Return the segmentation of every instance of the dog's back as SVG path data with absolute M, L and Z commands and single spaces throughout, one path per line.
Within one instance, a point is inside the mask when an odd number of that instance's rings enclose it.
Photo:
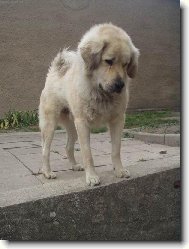
M 69 49 L 64 49 L 60 51 L 59 51 L 55 58 L 53 60 L 50 66 L 48 74 L 55 73 L 57 73 L 59 77 L 60 77 L 64 76 L 73 63 L 76 57 L 76 52 L 72 51 L 67 50 Z

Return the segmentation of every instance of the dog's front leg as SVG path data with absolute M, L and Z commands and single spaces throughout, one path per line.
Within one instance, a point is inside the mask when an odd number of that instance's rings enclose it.
M 115 171 L 115 175 L 118 177 L 129 177 L 130 175 L 129 171 L 123 168 L 123 166 L 120 158 L 121 140 L 122 133 L 124 125 L 125 115 L 121 115 L 111 122 L 109 124 L 111 138 L 112 146 L 112 163 Z
M 79 141 L 82 155 L 83 162 L 86 173 L 86 183 L 90 186 L 98 185 L 100 182 L 100 180 L 98 176 L 95 171 L 94 166 L 93 160 L 90 147 L 90 129 L 87 125 L 85 120 L 83 119 L 78 119 L 75 119 L 75 126 L 77 130 L 78 136 Z

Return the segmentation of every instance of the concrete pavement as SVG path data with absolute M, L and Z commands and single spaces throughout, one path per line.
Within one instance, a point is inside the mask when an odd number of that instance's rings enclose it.
M 51 152 L 51 162 L 52 168 L 57 174 L 57 179 L 47 180 L 37 172 L 41 166 L 41 156 L 40 137 L 39 133 L 22 133 L 0 134 L 0 141 L 0 239 L 13 240 L 110 240 L 181 240 L 180 189 L 175 187 L 175 183 L 180 179 L 180 162 L 179 147 L 170 147 L 158 144 L 150 144 L 130 138 L 123 138 L 121 155 L 124 166 L 128 166 L 131 173 L 131 179 L 119 179 L 114 176 L 110 158 L 111 143 L 108 133 L 91 135 L 91 146 L 96 168 L 101 180 L 101 185 L 92 188 L 85 185 L 85 172 L 73 172 L 68 162 L 64 149 L 66 140 L 64 132 L 58 131 L 55 135 Z M 76 159 L 81 162 L 79 147 L 76 143 Z
M 16 190 L 34 187 L 39 187 L 56 184 L 56 183 L 65 185 L 65 183 L 71 186 L 75 186 L 72 181 L 81 181 L 83 187 L 85 188 L 84 179 L 84 172 L 72 172 L 71 167 L 66 156 L 65 150 L 64 150 L 66 142 L 66 134 L 61 131 L 57 131 L 52 144 L 51 153 L 51 166 L 53 170 L 57 175 L 57 179 L 53 180 L 47 180 L 40 174 L 38 172 L 42 164 L 41 148 L 40 141 L 40 134 L 34 132 L 3 134 L 0 135 L 0 167 L 1 171 L 0 178 L 0 194 Z M 170 147 L 165 145 L 144 143 L 144 142 L 130 138 L 122 138 L 122 146 L 121 155 L 124 166 L 128 166 L 135 176 L 142 173 L 141 169 L 144 169 L 146 165 L 151 164 L 151 169 L 157 170 L 159 165 L 165 164 L 165 167 L 177 162 L 179 166 L 180 155 L 180 151 L 179 147 Z M 111 147 L 110 138 L 108 133 L 103 133 L 99 134 L 91 134 L 91 144 L 92 152 L 96 168 L 101 177 L 102 172 L 111 172 L 112 177 L 114 178 L 112 168 L 110 152 L 111 152 Z M 76 144 L 75 153 L 77 161 L 82 162 L 81 155 L 78 142 Z M 140 170 L 137 172 L 138 166 Z

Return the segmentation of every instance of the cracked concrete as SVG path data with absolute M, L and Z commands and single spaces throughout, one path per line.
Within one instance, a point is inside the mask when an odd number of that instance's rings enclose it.
M 66 138 L 66 134 L 61 131 L 57 131 L 54 137 L 51 149 L 51 166 L 53 171 L 57 173 L 57 180 L 46 180 L 43 176 L 38 173 L 42 163 L 40 140 L 40 133 L 23 133 L 1 134 L 0 137 L 0 166 L 1 170 L 0 181 L 0 193 L 13 190 L 38 186 L 48 183 L 53 183 L 65 181 L 66 175 L 67 173 L 80 176 L 84 177 L 84 172 L 72 173 L 71 167 L 66 156 L 65 150 Z M 129 138 L 122 138 L 122 144 L 121 155 L 124 166 L 128 166 L 131 170 L 138 166 L 141 163 L 147 163 L 149 162 L 154 163 L 158 160 L 174 160 L 179 162 L 180 149 L 177 147 L 172 147 L 156 144 L 151 144 Z M 108 171 L 112 171 L 112 166 L 110 153 L 111 151 L 111 141 L 108 133 L 103 133 L 99 134 L 91 134 L 91 147 L 95 165 L 99 173 Z M 82 163 L 81 155 L 78 142 L 77 144 L 76 142 L 75 151 L 76 160 Z
M 175 183 L 180 181 L 180 151 L 178 147 L 170 147 L 158 144 L 151 144 L 130 138 L 123 138 L 121 153 L 123 165 L 128 167 L 131 173 L 131 179 L 116 178 L 113 173 L 110 153 L 111 145 L 108 133 L 91 134 L 91 146 L 96 170 L 100 177 L 101 185 L 92 188 L 85 185 L 85 172 L 73 172 L 65 153 L 66 133 L 57 130 L 51 149 L 51 166 L 54 172 L 57 172 L 57 179 L 50 180 L 46 179 L 38 172 L 42 162 L 41 158 L 40 133 L 22 133 L 0 134 L 0 238 L 0 239 L 13 240 L 110 240 L 181 240 L 180 189 L 175 187 Z M 81 162 L 79 145 L 77 142 L 75 152 L 77 160 Z

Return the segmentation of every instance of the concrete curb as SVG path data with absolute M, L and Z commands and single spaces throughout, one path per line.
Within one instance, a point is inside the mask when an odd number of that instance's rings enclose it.
M 135 139 L 143 141 L 146 143 L 154 143 L 161 144 L 174 147 L 179 147 L 180 145 L 180 134 L 157 134 L 142 132 L 137 132 L 126 130 L 125 130 L 129 135 Z
M 174 187 L 174 183 L 180 179 L 180 172 L 179 165 L 169 165 L 173 169 L 162 170 L 152 174 L 148 174 L 127 180 L 121 180 L 98 186 L 94 188 L 89 188 L 78 191 L 70 191 L 63 193 L 64 189 L 60 183 L 59 190 L 59 194 L 55 191 L 51 196 L 44 198 L 36 198 L 33 201 L 28 195 L 28 201 L 1 207 L 0 218 L 1 222 L 0 233 L 0 239 L 15 241 L 45 241 L 49 240 L 53 241 L 57 240 L 72 241 L 94 241 L 98 240 L 127 241 L 180 241 L 181 237 L 180 198 L 180 189 Z M 109 179 L 110 174 L 106 173 L 103 179 Z M 28 192 L 26 188 L 20 192 Z M 60 194 L 60 186 L 62 190 Z

